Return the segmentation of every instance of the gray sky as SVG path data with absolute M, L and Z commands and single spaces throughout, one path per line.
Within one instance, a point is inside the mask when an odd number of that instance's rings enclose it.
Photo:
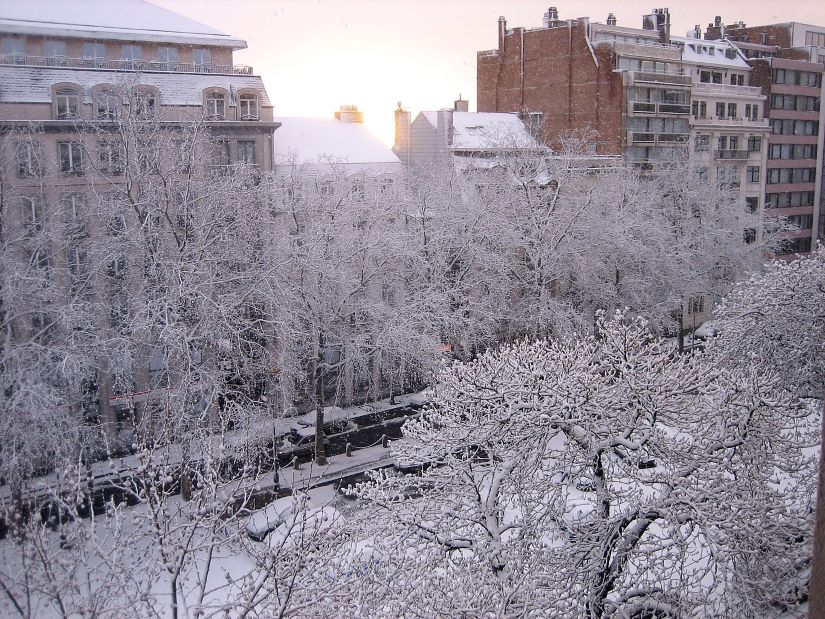
M 561 19 L 585 16 L 603 23 L 611 10 L 617 16 L 619 25 L 641 27 L 641 17 L 657 5 L 670 8 L 673 34 L 683 35 L 697 23 L 704 28 L 719 14 L 726 24 L 741 20 L 751 25 L 789 21 L 798 21 L 825 26 L 825 3 L 820 0 L 724 0 L 699 0 L 672 2 L 625 0 L 615 2 L 544 0 L 367 0 L 236 0 L 229 5 L 223 0 L 152 0 L 154 3 L 247 40 L 249 49 L 236 53 L 236 63 L 252 65 L 263 78 L 277 115 L 330 117 L 340 104 L 357 104 L 365 113 L 365 122 L 384 141 L 391 145 L 393 134 L 393 112 L 399 99 L 412 112 L 449 106 L 460 93 L 470 100 L 470 110 L 475 108 L 476 51 L 495 48 L 498 15 L 505 15 L 509 26 L 538 27 L 548 6 L 557 5 Z

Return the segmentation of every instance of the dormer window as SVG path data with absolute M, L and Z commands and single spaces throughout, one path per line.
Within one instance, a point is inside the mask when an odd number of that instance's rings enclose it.
M 145 90 L 141 89 L 133 92 L 132 95 L 133 116 L 138 119 L 146 119 L 153 118 L 156 114 L 156 94 L 150 90 Z
M 78 117 L 80 95 L 78 90 L 74 88 L 59 88 L 55 93 L 56 115 L 58 119 L 73 119 Z
M 120 113 L 120 98 L 118 94 L 111 90 L 102 90 L 96 94 L 95 101 L 96 117 L 100 120 L 113 120 L 119 117 Z
M 206 115 L 209 120 L 224 120 L 226 116 L 226 96 L 220 92 L 211 92 L 206 94 L 205 103 L 205 107 Z
M 258 103 L 257 96 L 253 94 L 242 94 L 239 99 L 239 103 L 241 120 L 258 120 Z

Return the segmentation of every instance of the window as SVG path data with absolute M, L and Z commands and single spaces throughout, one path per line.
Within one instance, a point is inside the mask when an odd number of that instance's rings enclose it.
M 241 120 L 258 120 L 258 113 L 257 96 L 250 94 L 242 94 L 239 100 Z
M 55 91 L 56 114 L 58 119 L 72 119 L 77 118 L 78 114 L 80 94 L 78 90 L 73 88 L 62 88 Z
M 735 119 L 738 118 L 737 105 L 736 103 L 728 103 L 727 106 L 727 114 L 731 119 Z
M 61 194 L 60 201 L 60 205 L 66 227 L 66 237 L 70 239 L 77 239 L 87 236 L 87 206 L 85 196 L 77 193 Z
M 84 45 L 84 50 L 83 55 L 84 59 L 92 61 L 92 66 L 102 66 L 106 56 L 106 48 L 104 43 L 92 42 L 86 42 Z
M 747 147 L 749 152 L 759 152 L 761 149 L 761 137 L 748 137 Z
M 692 104 L 692 113 L 694 117 L 698 119 L 702 119 L 706 118 L 707 114 L 707 101 L 694 101 Z
M 33 177 L 39 177 L 42 172 L 42 146 L 39 142 L 31 141 L 20 141 L 15 146 L 15 152 L 17 165 L 18 177 L 22 178 Z
M 156 97 L 154 93 L 148 90 L 138 89 L 133 92 L 131 97 L 133 109 L 132 113 L 135 118 L 140 119 L 150 119 L 154 117 L 156 113 Z
M 747 166 L 746 173 L 746 182 L 751 183 L 758 183 L 760 180 L 760 166 Z
M 758 120 L 759 105 L 755 104 L 745 104 L 745 118 L 754 121 Z
M 807 183 L 813 183 L 815 180 L 815 168 L 778 168 L 768 170 L 767 184 Z
M 379 189 L 380 195 L 388 195 L 392 193 L 394 186 L 394 179 L 386 177 L 380 180 Z
M 705 152 L 709 150 L 710 135 L 696 135 L 694 144 L 694 148 L 696 152 Z
M 818 33 L 809 31 L 805 33 L 805 45 L 820 47 L 825 47 L 825 33 Z
M 178 60 L 177 49 L 176 47 L 158 47 L 158 59 L 159 63 L 166 65 L 171 64 L 176 64 Z
M 717 118 L 722 119 L 726 118 L 725 117 L 725 104 L 721 102 L 717 102 L 716 105 L 716 114 Z
M 364 202 L 366 198 L 366 190 L 364 178 L 353 178 L 351 182 L 350 193 L 351 201 L 359 203 Z
M 119 142 L 112 140 L 98 141 L 99 169 L 100 173 L 111 176 L 118 176 L 124 174 L 124 162 L 123 151 Z
M 237 162 L 245 164 L 253 165 L 256 163 L 255 158 L 255 140 L 239 140 L 237 143 Z
M 225 119 L 225 111 L 226 99 L 224 93 L 215 92 L 211 92 L 206 95 L 205 103 L 206 105 L 206 112 L 207 118 L 214 120 L 221 120 Z
M 718 149 L 721 150 L 726 150 L 728 142 L 726 141 L 728 140 L 727 136 L 720 136 L 718 139 Z
M 80 142 L 71 141 L 69 142 L 58 142 L 59 166 L 60 172 L 66 174 L 83 175 L 82 146 Z
M 739 188 L 740 170 L 739 166 L 735 165 L 721 165 L 717 167 L 717 180 L 721 189 L 730 190 Z
M 196 70 L 208 70 L 212 63 L 211 56 L 211 51 L 208 49 L 201 48 L 193 50 L 193 60 Z
M 758 197 L 746 197 L 745 200 L 746 208 L 747 212 L 751 213 L 755 213 L 758 209 L 759 201 Z
M 772 193 L 766 193 L 765 208 L 791 208 L 809 206 L 813 206 L 815 194 L 813 191 L 805 191 L 803 192 L 794 192 Z
M 730 84 L 736 86 L 744 86 L 744 75 L 740 74 L 730 74 Z M 726 50 L 732 53 L 734 59 L 736 56 L 736 52 L 732 50 Z M 728 55 L 729 59 L 732 56 Z
M 780 248 L 777 253 L 781 255 L 796 253 L 800 253 L 809 252 L 811 248 L 811 237 L 804 237 L 806 238 L 788 239 L 783 240 Z
M 794 160 L 799 159 L 816 159 L 818 150 L 816 144 L 770 144 L 768 151 L 768 159 Z
M 818 121 L 808 120 L 774 119 L 771 122 L 771 127 L 773 134 L 782 135 L 818 135 Z
M 318 191 L 320 196 L 324 197 L 328 197 L 334 195 L 334 186 L 333 181 L 329 180 L 324 180 L 319 182 L 318 187 Z
M 25 39 L 17 37 L 3 37 L 2 41 L 0 44 L 0 49 L 4 55 L 18 55 L 22 56 L 26 54 L 25 43 Z
M 132 44 L 122 45 L 121 55 L 121 59 L 127 61 L 140 61 L 142 58 L 142 50 L 141 46 Z
M 95 99 L 96 117 L 101 120 L 113 120 L 119 117 L 120 113 L 120 96 L 115 92 L 111 90 L 101 90 L 96 94 Z
M 74 278 L 80 278 L 88 274 L 88 256 L 86 250 L 81 245 L 73 243 L 68 245 L 66 249 L 66 256 L 67 266 L 70 273 Z
M 43 55 L 50 58 L 57 57 L 66 57 L 66 48 L 65 41 L 59 40 L 52 40 L 46 39 L 43 43 Z
M 800 229 L 804 230 L 812 228 L 813 222 L 813 214 L 804 214 L 802 215 L 788 216 L 788 222 L 796 226 Z
M 226 174 L 231 163 L 230 150 L 230 142 L 227 140 L 218 140 L 213 143 L 212 156 L 212 164 L 214 171 L 220 174 Z
M 27 234 L 33 234 L 42 230 L 44 221 L 43 204 L 39 198 L 31 197 L 21 197 L 21 203 L 23 219 Z
M 747 244 L 751 244 L 755 242 L 757 236 L 755 228 L 746 228 L 743 233 L 743 241 Z
M 722 77 L 723 77 L 721 72 L 713 72 L 705 70 L 701 70 L 700 73 L 700 82 L 707 83 L 722 84 Z

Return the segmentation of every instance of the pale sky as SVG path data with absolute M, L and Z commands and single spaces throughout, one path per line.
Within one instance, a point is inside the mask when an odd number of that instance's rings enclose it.
M 556 5 L 561 19 L 586 16 L 603 23 L 611 10 L 622 26 L 641 27 L 641 17 L 655 6 L 670 8 L 673 35 L 683 35 L 697 23 L 704 29 L 718 14 L 726 24 L 742 20 L 748 25 L 795 21 L 825 26 L 825 3 L 821 0 L 698 0 L 671 2 L 628 0 L 609 2 L 593 0 L 368 0 L 233 0 L 152 0 L 157 4 L 246 40 L 249 48 L 235 54 L 235 63 L 252 65 L 256 74 L 262 76 L 277 116 L 310 116 L 331 117 L 341 104 L 355 104 L 364 112 L 366 125 L 389 146 L 393 140 L 393 113 L 398 100 L 413 113 L 450 106 L 460 94 L 470 101 L 470 111 L 476 108 L 476 52 L 497 47 L 497 17 L 505 16 L 509 27 L 539 27 L 547 7 Z

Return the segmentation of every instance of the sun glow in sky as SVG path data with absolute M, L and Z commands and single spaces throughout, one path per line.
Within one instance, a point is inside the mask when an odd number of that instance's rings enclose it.
M 263 79 L 278 116 L 310 116 L 329 117 L 342 105 L 358 105 L 370 129 L 389 146 L 393 141 L 393 113 L 398 100 L 413 113 L 450 106 L 460 94 L 470 101 L 470 111 L 476 108 L 476 52 L 497 47 L 497 17 L 506 16 L 509 27 L 539 27 L 548 6 L 557 6 L 561 20 L 585 16 L 603 23 L 610 11 L 616 15 L 619 26 L 641 27 L 641 17 L 655 6 L 670 7 L 673 35 L 683 35 L 697 23 L 704 29 L 719 14 L 726 24 L 742 20 L 749 25 L 795 21 L 825 26 L 825 2 L 809 0 L 778 2 L 774 0 L 701 0 L 670 2 L 627 0 L 609 2 L 590 0 L 396 0 L 238 0 L 152 0 L 157 4 L 246 40 L 250 48 L 235 53 L 236 64 L 250 64 Z

